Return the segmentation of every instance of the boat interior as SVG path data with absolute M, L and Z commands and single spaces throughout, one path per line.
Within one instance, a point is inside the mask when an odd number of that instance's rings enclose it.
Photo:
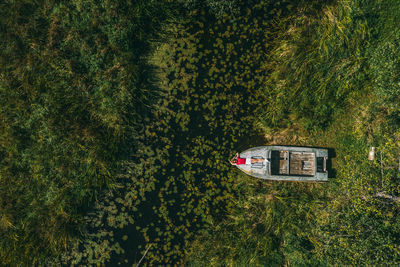
M 315 175 L 315 168 L 316 170 L 315 161 L 315 153 L 311 152 L 303 152 L 285 151 L 271 150 L 271 175 L 292 175 L 307 176 L 311 176 Z

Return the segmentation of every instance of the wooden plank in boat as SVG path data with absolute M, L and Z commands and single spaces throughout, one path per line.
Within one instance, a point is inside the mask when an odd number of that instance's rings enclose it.
M 289 161 L 290 167 L 290 174 L 297 175 L 314 175 L 315 173 L 315 155 L 314 153 L 296 152 L 291 152 L 290 155 Z

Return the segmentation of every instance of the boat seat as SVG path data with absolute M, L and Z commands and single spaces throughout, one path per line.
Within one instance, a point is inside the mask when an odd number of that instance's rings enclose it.
M 264 168 L 265 164 L 263 162 L 259 162 L 257 163 L 251 164 L 251 168 L 261 169 Z

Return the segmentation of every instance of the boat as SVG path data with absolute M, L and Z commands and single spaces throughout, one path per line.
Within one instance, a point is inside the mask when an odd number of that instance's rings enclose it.
M 322 148 L 288 146 L 277 146 L 262 146 L 251 148 L 239 153 L 239 158 L 263 159 L 251 164 L 244 164 L 236 165 L 240 170 L 251 176 L 263 179 L 271 180 L 290 181 L 315 181 L 319 182 L 328 181 L 327 161 L 328 159 L 328 149 Z

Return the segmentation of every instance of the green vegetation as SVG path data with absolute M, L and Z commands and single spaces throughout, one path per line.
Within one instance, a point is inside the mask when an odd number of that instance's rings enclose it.
M 0 8 L 0 265 L 113 265 L 132 266 L 144 256 L 143 265 L 234 266 L 313 266 L 350 265 L 398 265 L 400 261 L 399 173 L 398 166 L 400 151 L 400 49 L 397 45 L 400 39 L 400 4 L 395 1 L 354 0 L 350 1 L 229 1 L 84 1 L 5 1 Z M 260 181 L 242 174 L 227 161 L 235 151 L 270 143 L 331 147 L 337 156 L 332 159 L 334 177 L 324 184 Z M 369 146 L 377 146 L 376 161 L 367 161 Z
M 83 3 L 79 1 L 6 1 L 1 4 L 0 26 L 1 30 L 0 75 L 0 200 L 1 239 L 0 260 L 3 264 L 29 265 L 41 261 L 51 255 L 58 255 L 84 226 L 82 219 L 94 199 L 104 190 L 113 188 L 122 161 L 138 150 L 137 138 L 141 135 L 143 119 L 151 111 L 158 93 L 148 81 L 151 71 L 144 71 L 143 53 L 149 50 L 149 40 L 167 14 L 159 11 L 159 4 L 140 1 L 135 4 L 87 1 Z
M 397 86 L 399 50 L 395 47 L 399 18 L 397 2 L 350 1 L 334 3 L 306 17 L 312 9 L 305 9 L 280 21 L 279 31 L 274 39 L 265 64 L 269 72 L 265 94 L 270 98 L 258 125 L 264 130 L 269 141 L 336 148 L 333 163 L 337 175 L 327 184 L 289 184 L 281 182 L 270 182 L 258 184 L 251 179 L 240 174 L 236 181 L 240 198 L 223 221 L 216 221 L 193 243 L 187 261 L 188 266 L 200 266 L 210 264 L 217 266 L 282 266 L 329 266 L 339 264 L 357 266 L 397 265 L 400 261 L 399 238 L 399 174 L 398 165 L 400 152 L 399 125 L 399 93 Z M 371 163 L 367 158 L 369 146 L 378 146 L 377 159 Z

